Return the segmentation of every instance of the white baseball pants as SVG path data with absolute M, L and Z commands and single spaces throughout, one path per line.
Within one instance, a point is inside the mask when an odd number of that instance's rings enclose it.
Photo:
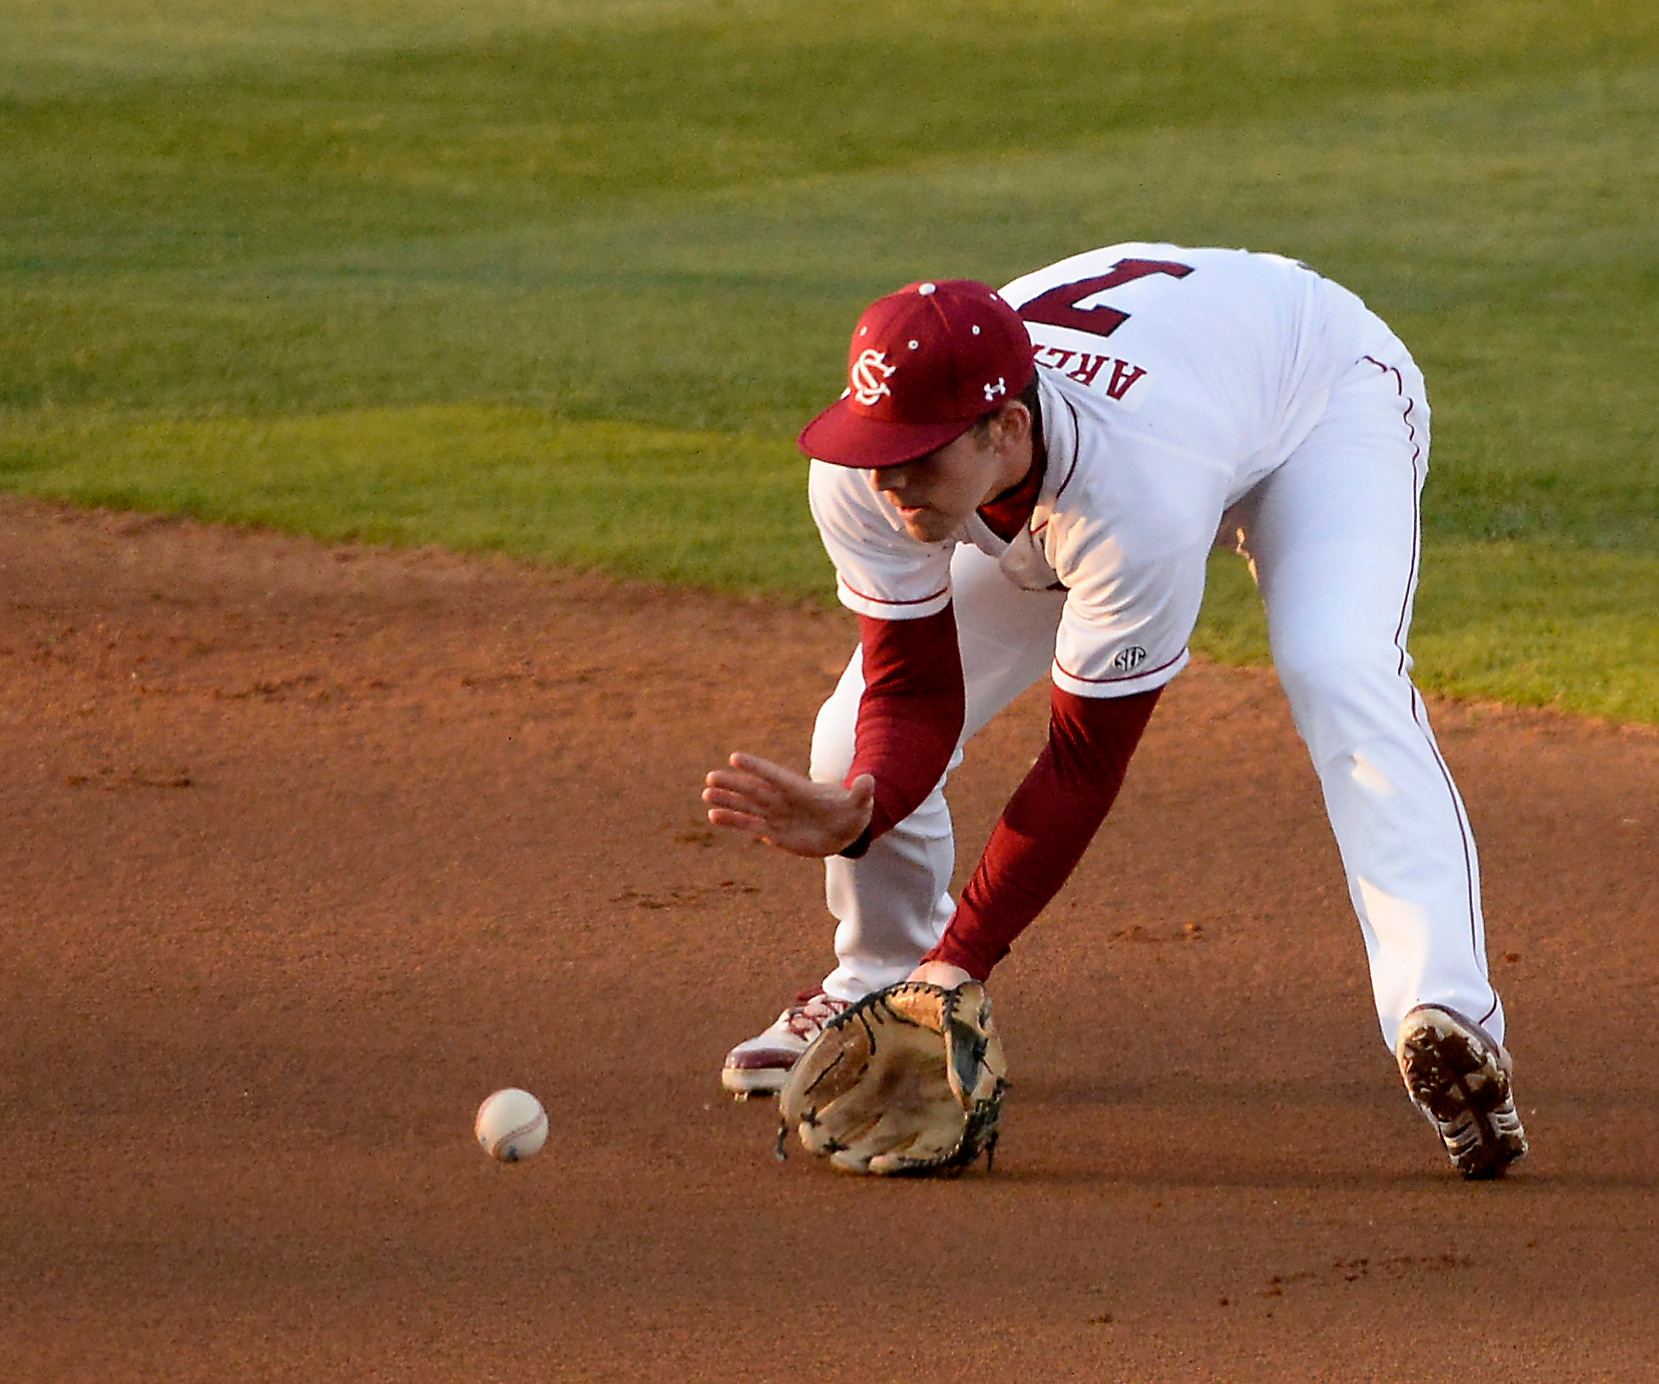
M 1273 662 L 1318 775 L 1367 951 L 1382 1036 L 1392 1052 L 1401 1018 L 1418 1003 L 1441 1003 L 1477 1021 L 1499 1042 L 1505 1033 L 1501 1003 L 1488 978 L 1476 849 L 1461 799 L 1436 744 L 1422 700 L 1411 681 L 1406 642 L 1419 568 L 1419 496 L 1426 472 L 1430 419 L 1421 375 L 1401 342 L 1387 334 L 1339 380 L 1320 421 L 1286 461 L 1228 512 L 1237 523 L 1266 608 Z M 949 771 L 926 801 L 857 861 L 836 857 L 826 861 L 826 889 L 839 965 L 823 981 L 826 993 L 849 1000 L 903 979 L 941 935 L 951 916 L 954 839 L 944 788 Z M 1050 667 L 1064 593 L 1023 591 L 1002 577 L 995 560 L 964 544 L 953 560 L 954 602 L 968 699 L 963 744 Z M 819 780 L 841 780 L 851 763 L 863 671 L 857 652 L 815 723 L 811 773 Z

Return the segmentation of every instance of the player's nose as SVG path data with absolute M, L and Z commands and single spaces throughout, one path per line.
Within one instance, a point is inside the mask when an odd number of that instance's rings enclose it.
M 906 464 L 901 463 L 872 470 L 869 474 L 870 483 L 877 492 L 897 494 L 902 492 L 909 477 L 909 472 Z

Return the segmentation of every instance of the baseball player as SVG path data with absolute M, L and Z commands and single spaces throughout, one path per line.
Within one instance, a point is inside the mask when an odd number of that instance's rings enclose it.
M 1273 661 L 1318 775 L 1367 951 L 1379 1024 L 1409 1091 L 1465 1177 L 1494 1177 L 1527 1152 L 1511 1089 L 1502 1006 L 1487 973 L 1475 841 L 1411 677 L 1406 642 L 1419 566 L 1419 498 L 1430 448 L 1423 376 L 1400 339 L 1352 293 L 1292 260 L 1244 251 L 1132 242 L 1079 254 L 993 290 L 970 280 L 913 284 L 874 303 L 855 325 L 844 396 L 803 430 L 812 512 L 837 574 L 839 599 L 859 616 L 860 646 L 817 719 L 809 777 L 745 753 L 706 777 L 709 820 L 825 863 L 837 967 L 725 1060 L 722 1084 L 736 1095 L 776 1091 L 811 1040 L 853 1000 L 910 978 L 949 987 L 985 979 L 1067 878 L 1107 814 L 1163 687 L 1186 666 L 1210 549 L 1223 533 L 1248 557 L 1266 607 Z M 955 854 L 944 785 L 967 740 L 1045 671 L 1052 679 L 1049 742 L 1007 805 L 959 902 L 948 894 Z

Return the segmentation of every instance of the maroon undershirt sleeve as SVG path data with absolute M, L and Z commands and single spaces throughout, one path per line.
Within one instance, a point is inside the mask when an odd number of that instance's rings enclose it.
M 1059 891 L 1104 820 L 1122 784 L 1131 757 L 1161 692 L 1161 688 L 1120 698 L 1085 699 L 1055 687 L 1052 695 L 1050 731 L 1046 748 L 1006 806 L 942 940 L 922 959 L 948 961 L 984 981 L 1013 941 Z
M 865 772 L 876 780 L 874 816 L 867 833 L 841 853 L 854 858 L 864 853 L 870 842 L 910 814 L 929 794 L 944 773 L 961 734 L 965 713 L 965 695 L 953 608 L 948 605 L 941 613 L 912 620 L 884 620 L 861 615 L 859 619 L 865 687 L 858 712 L 854 760 L 845 780 L 848 785 Z

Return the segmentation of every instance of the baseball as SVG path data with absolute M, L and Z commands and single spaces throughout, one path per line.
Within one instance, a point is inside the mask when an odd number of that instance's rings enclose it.
M 546 1139 L 548 1127 L 545 1111 L 537 1098 L 526 1090 L 508 1088 L 495 1092 L 485 1099 L 478 1110 L 475 1121 L 475 1134 L 482 1149 L 498 1161 L 512 1163 L 528 1159 L 541 1149 Z

